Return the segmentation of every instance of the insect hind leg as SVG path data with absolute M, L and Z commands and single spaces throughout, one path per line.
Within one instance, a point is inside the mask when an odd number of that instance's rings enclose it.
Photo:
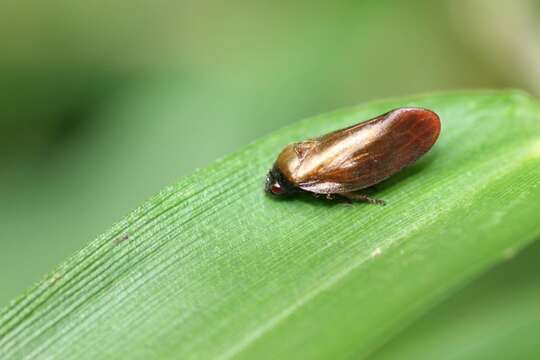
M 338 194 L 340 195 L 351 201 L 359 201 L 366 202 L 370 204 L 383 206 L 386 205 L 386 202 L 382 200 L 369 197 L 369 196 L 364 194 L 356 193 L 348 192 L 350 193 L 342 193 Z

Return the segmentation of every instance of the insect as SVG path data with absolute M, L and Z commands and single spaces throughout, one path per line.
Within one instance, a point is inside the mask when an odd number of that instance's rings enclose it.
M 372 186 L 388 178 L 414 162 L 429 150 L 435 144 L 440 132 L 440 120 L 437 114 L 430 110 L 419 108 L 398 108 L 387 113 L 344 129 L 338 130 L 317 138 L 303 141 L 286 146 L 279 155 L 272 168 L 268 173 L 264 190 L 271 195 L 281 197 L 306 192 L 316 195 L 324 195 L 331 200 L 335 195 L 344 197 L 349 200 L 364 201 L 372 204 L 385 205 L 384 201 L 372 198 L 358 191 Z

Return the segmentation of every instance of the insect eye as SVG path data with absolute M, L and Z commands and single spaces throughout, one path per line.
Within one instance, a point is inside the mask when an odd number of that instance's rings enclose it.
M 276 195 L 279 195 L 283 193 L 283 189 L 279 183 L 273 183 L 271 187 L 271 192 Z

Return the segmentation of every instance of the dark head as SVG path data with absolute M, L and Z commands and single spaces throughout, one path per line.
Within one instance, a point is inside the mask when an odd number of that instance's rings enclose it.
M 265 187 L 265 191 L 269 194 L 279 197 L 292 195 L 299 190 L 296 188 L 286 180 L 280 171 L 275 167 L 269 171 L 267 175 Z

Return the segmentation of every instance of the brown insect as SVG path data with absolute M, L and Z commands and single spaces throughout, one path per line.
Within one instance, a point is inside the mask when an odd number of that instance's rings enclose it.
M 369 120 L 328 134 L 318 138 L 291 144 L 284 148 L 278 157 L 272 169 L 268 172 L 265 188 L 266 192 L 275 196 L 287 196 L 302 192 L 326 195 L 330 199 L 337 195 L 353 200 L 363 201 L 374 204 L 384 205 L 384 201 L 372 198 L 356 192 L 381 182 L 414 162 L 432 147 L 440 134 L 440 121 L 438 115 L 432 111 L 420 108 L 399 108 Z

